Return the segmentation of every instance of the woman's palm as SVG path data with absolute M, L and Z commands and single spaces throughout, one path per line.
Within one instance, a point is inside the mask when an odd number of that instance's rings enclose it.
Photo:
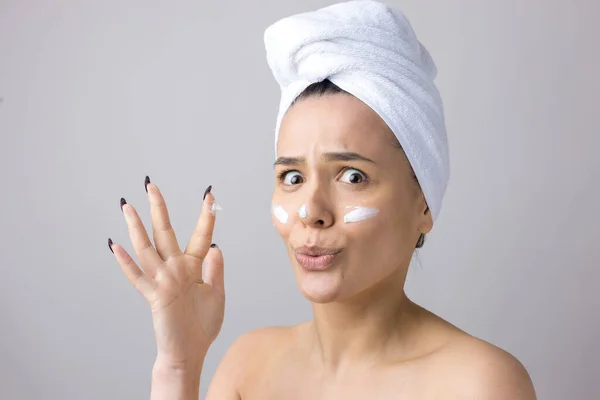
M 146 299 L 151 308 L 158 351 L 158 357 L 170 363 L 183 364 L 197 361 L 217 337 L 223 322 L 225 299 L 223 276 L 223 259 L 220 250 L 211 244 L 215 215 L 213 210 L 214 198 L 208 188 L 203 203 L 203 209 L 195 230 L 184 252 L 180 250 L 173 230 L 170 223 L 166 204 L 157 186 L 150 183 L 147 177 L 147 188 L 151 205 L 152 223 L 156 247 L 152 246 L 142 222 L 134 208 L 122 199 L 121 203 L 135 252 L 139 259 L 142 267 L 141 270 L 123 248 L 109 241 L 111 247 L 124 272 L 131 282 Z M 203 263 L 205 268 L 203 281 Z

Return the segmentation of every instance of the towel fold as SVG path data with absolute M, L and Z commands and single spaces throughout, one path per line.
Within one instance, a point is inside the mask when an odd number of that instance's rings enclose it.
M 281 99 L 276 124 L 275 141 L 276 145 L 282 118 L 296 97 L 311 84 L 327 79 L 367 104 L 382 118 L 397 137 L 417 177 L 434 220 L 439 214 L 449 178 L 449 158 L 442 100 L 434 83 L 437 72 L 435 64 L 426 48 L 419 42 L 407 18 L 399 11 L 377 1 L 350 1 L 322 8 L 316 11 L 298 14 L 281 19 L 267 28 L 264 33 L 267 61 L 281 90 Z

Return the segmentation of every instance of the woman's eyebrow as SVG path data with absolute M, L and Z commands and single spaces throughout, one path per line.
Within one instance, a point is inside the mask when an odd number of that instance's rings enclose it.
M 376 163 L 372 160 L 355 152 L 327 152 L 322 155 L 321 158 L 324 162 L 341 161 L 366 161 L 374 164 Z M 303 157 L 280 157 L 275 161 L 274 166 L 279 165 L 291 166 L 300 164 L 305 163 L 306 159 Z
M 305 158 L 303 157 L 280 157 L 274 162 L 274 166 L 280 165 L 287 166 L 292 166 L 301 164 L 305 162 Z
M 335 161 L 366 161 L 374 164 L 376 163 L 372 160 L 355 152 L 329 152 L 324 154 L 320 157 L 326 162 Z

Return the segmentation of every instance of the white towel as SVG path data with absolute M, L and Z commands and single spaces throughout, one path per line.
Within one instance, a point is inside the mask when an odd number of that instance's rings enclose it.
M 367 104 L 384 120 L 397 137 L 418 179 L 434 220 L 439 214 L 449 178 L 449 158 L 442 100 L 434 83 L 437 69 L 429 53 L 418 40 L 409 22 L 403 13 L 377 1 L 350 1 L 322 8 L 316 11 L 298 14 L 281 19 L 267 28 L 264 33 L 267 61 L 281 90 L 281 100 L 276 126 L 276 144 L 282 118 L 292 102 L 309 85 L 327 79 Z

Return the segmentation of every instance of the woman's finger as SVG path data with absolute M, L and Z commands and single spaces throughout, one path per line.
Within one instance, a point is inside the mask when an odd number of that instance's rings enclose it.
M 145 186 L 149 197 L 154 240 L 157 252 L 164 261 L 181 253 L 176 236 L 171 224 L 166 203 L 159 189 L 155 184 L 149 183 Z
M 123 272 L 134 287 L 148 300 L 150 299 L 155 289 L 155 282 L 147 277 L 141 269 L 136 264 L 123 247 L 117 244 L 113 243 L 111 239 L 108 240 L 109 247 L 113 253 Z
M 142 221 L 134 207 L 130 204 L 126 203 L 125 199 L 121 199 L 121 207 L 127 223 L 130 239 L 134 248 L 134 251 L 140 262 L 144 271 L 148 274 L 151 279 L 155 277 L 157 268 L 164 262 L 156 251 L 151 242 Z
M 186 247 L 185 254 L 192 256 L 201 260 L 203 260 L 207 253 L 212 242 L 212 238 L 215 222 L 216 206 L 215 199 L 211 191 L 212 187 L 210 185 L 206 191 L 204 196 L 201 213 L 196 226 Z
M 217 245 L 213 244 L 204 260 L 204 281 L 218 291 L 224 294 L 225 289 L 224 286 L 224 261 L 222 253 Z

